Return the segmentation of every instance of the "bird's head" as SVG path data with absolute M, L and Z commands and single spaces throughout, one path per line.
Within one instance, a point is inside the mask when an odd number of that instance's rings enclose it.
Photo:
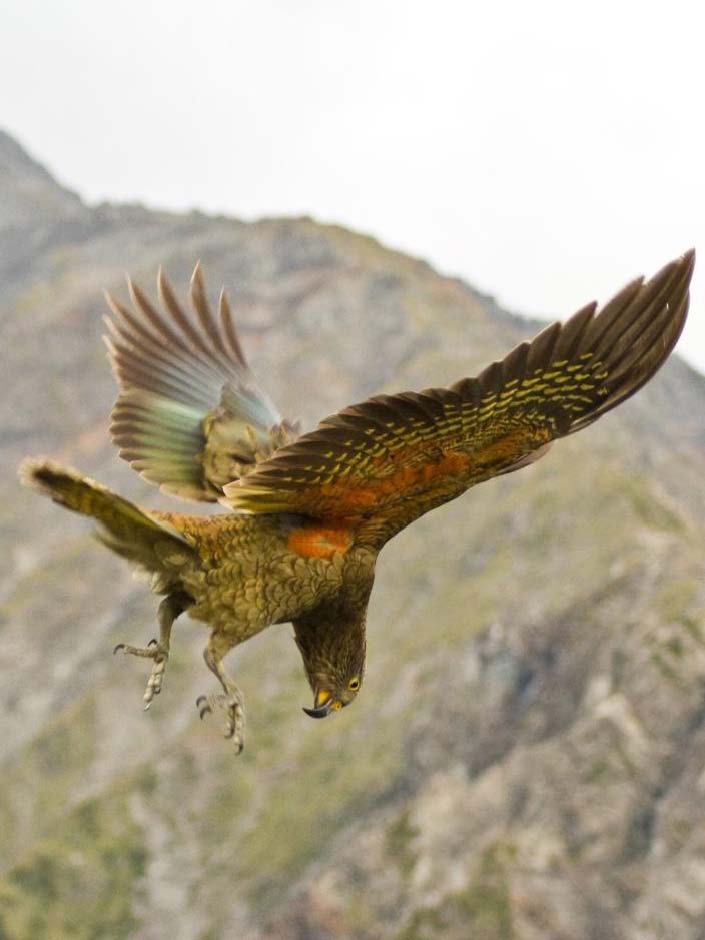
M 299 624 L 295 624 L 297 644 L 301 653 L 307 678 L 314 695 L 313 707 L 303 709 L 306 714 L 314 718 L 322 718 L 345 707 L 356 699 L 364 680 L 366 649 L 364 623 L 352 625 L 303 627 Z
M 349 705 L 357 696 L 363 681 L 362 670 L 350 670 L 350 674 L 346 673 L 345 677 L 333 676 L 329 674 L 317 675 L 311 684 L 314 692 L 314 708 L 303 708 L 304 712 L 312 718 L 322 718 Z

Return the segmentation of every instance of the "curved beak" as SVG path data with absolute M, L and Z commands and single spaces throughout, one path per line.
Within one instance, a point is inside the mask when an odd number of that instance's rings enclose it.
M 308 716 L 318 719 L 326 717 L 331 713 L 332 699 L 329 699 L 324 705 L 314 708 L 308 708 L 304 707 L 303 710 Z
M 319 719 L 326 717 L 333 711 L 341 710 L 342 703 L 334 698 L 330 692 L 325 689 L 320 689 L 316 692 L 313 709 L 303 708 L 304 712 L 311 717 Z

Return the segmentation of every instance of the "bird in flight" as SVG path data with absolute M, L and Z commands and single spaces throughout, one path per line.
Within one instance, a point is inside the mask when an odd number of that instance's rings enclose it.
M 680 335 L 687 313 L 694 254 L 692 250 L 665 266 L 650 280 L 634 279 L 599 310 L 591 302 L 563 324 L 556 322 L 478 374 L 447 387 L 373 397 L 324 419 L 313 431 L 299 435 L 297 426 L 282 416 L 248 369 L 226 295 L 221 292 L 216 317 L 208 304 L 200 265 L 193 272 L 189 293 L 192 315 L 185 312 L 161 270 L 158 276 L 159 309 L 128 279 L 131 309 L 106 296 L 111 311 L 106 342 L 120 392 L 111 415 L 110 434 L 121 455 L 140 474 L 177 498 L 222 503 L 230 512 L 209 516 L 142 509 L 86 477 L 44 458 L 24 460 L 20 478 L 66 507 L 97 519 L 99 541 L 150 575 L 152 591 L 163 598 L 158 607 L 159 637 L 142 648 L 120 643 L 114 650 L 152 660 L 143 707 L 161 691 L 169 656 L 172 624 L 183 611 L 210 628 L 204 658 L 223 690 L 196 700 L 201 717 L 219 707 L 226 713 L 226 732 L 239 754 L 244 742 L 244 696 L 222 663 L 228 651 L 272 624 L 291 622 L 314 699 L 306 714 L 319 719 L 352 703 L 364 683 L 366 614 L 379 551 L 397 533 L 429 510 L 457 497 L 476 484 L 523 467 L 544 456 L 555 440 L 585 427 L 639 390 L 665 362 Z

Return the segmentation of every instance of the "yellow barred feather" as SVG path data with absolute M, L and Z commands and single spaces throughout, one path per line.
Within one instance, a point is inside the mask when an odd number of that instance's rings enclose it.
M 226 485 L 224 503 L 250 512 L 297 512 L 317 518 L 355 520 L 375 542 L 383 542 L 419 516 L 483 480 L 520 468 L 544 455 L 553 440 L 581 429 L 633 394 L 660 368 L 676 343 L 686 317 L 694 254 L 690 252 L 660 270 L 647 284 L 641 278 L 630 283 L 596 314 L 596 304 L 587 305 L 564 324 L 554 323 L 473 378 L 462 379 L 449 388 L 377 396 L 323 420 L 315 430 L 275 452 L 244 479 Z

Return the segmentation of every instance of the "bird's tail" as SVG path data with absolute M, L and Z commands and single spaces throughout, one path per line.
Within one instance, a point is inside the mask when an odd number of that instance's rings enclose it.
M 174 570 L 197 558 L 195 550 L 185 536 L 167 521 L 145 511 L 92 480 L 43 458 L 27 458 L 20 464 L 19 475 L 21 482 L 51 497 L 55 502 L 77 512 L 93 517 L 101 524 L 97 537 L 115 552 L 152 572 L 163 573 L 167 570 Z

